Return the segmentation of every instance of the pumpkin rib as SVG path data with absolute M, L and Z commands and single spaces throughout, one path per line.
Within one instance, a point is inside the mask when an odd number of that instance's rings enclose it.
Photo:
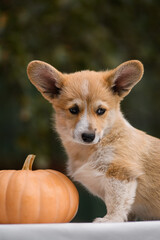
M 62 174 L 61 176 L 58 172 L 55 171 L 55 175 L 59 177 L 65 186 L 67 190 L 69 198 L 69 205 L 68 212 L 64 220 L 65 223 L 67 218 L 68 219 L 69 214 L 70 216 L 71 206 L 71 196 L 70 191 L 68 185 L 67 183 L 66 185 L 66 181 L 65 183 L 63 176 L 62 178 Z
M 71 208 L 70 208 L 71 210 L 69 215 L 67 220 L 65 221 L 67 222 L 71 221 L 75 216 L 77 212 L 78 208 L 78 205 L 75 204 L 79 198 L 78 192 L 75 186 L 74 185 L 70 180 L 71 179 L 69 179 L 64 175 L 63 181 L 65 182 L 69 190 L 70 196 L 74 196 L 71 198 L 71 203 L 75 203 L 71 205 L 73 205 L 73 209 Z M 74 193 L 73 195 L 73 189 L 75 189 L 76 191 L 76 195 L 77 195 L 76 197 Z M 68 187 L 71 185 L 72 185 L 72 188 Z M 60 174 L 61 176 L 61 173 Z
M 36 223 L 37 217 L 39 213 L 39 208 L 37 198 L 38 200 L 38 194 L 37 196 L 38 191 L 38 187 L 39 183 L 36 176 L 35 177 L 35 173 L 30 170 L 25 170 L 25 177 L 24 182 L 25 182 L 23 187 L 21 200 L 19 212 L 20 211 L 21 214 L 20 217 L 20 223 Z
M 10 203 L 7 204 L 11 205 L 12 203 L 12 208 L 8 211 L 12 210 L 11 209 L 15 211 L 15 213 L 12 213 L 12 217 L 11 215 L 10 217 L 11 221 L 9 222 L 14 223 L 19 223 L 20 221 L 20 216 L 21 196 L 23 193 L 25 181 L 24 182 L 26 173 L 25 175 L 20 169 L 19 171 L 15 171 L 14 175 L 13 175 L 11 180 L 12 182 L 12 184 L 10 188 Z M 9 214 L 10 216 L 11 214 L 11 213 Z M 13 196 L 13 200 L 12 198 Z M 16 198 L 16 202 L 15 200 Z
M 5 199 L 5 209 L 7 222 L 10 223 L 8 215 L 7 202 L 7 194 L 9 187 L 9 186 L 11 182 L 11 180 L 13 176 L 16 171 L 15 170 L 11 170 L 10 173 L 11 173 L 9 177 L 8 181 L 6 185 Z
M 24 185 L 23 186 L 23 191 L 21 191 L 21 194 L 19 198 L 19 207 L 20 205 L 19 214 L 19 222 L 21 222 L 21 217 L 22 219 L 21 212 L 22 214 L 21 207 L 22 205 L 21 201 L 22 203 L 22 199 L 25 189 L 25 188 L 27 181 L 27 176 L 26 171 L 24 171 L 25 175 L 25 181 L 23 181 Z M 20 171 L 22 171 L 21 169 Z
M 50 177 L 51 180 L 54 187 L 54 189 L 56 189 L 56 185 L 54 181 L 53 180 L 52 176 L 50 174 L 49 176 L 47 172 L 50 172 L 47 170 L 37 170 L 37 173 L 40 172 L 44 174 L 48 177 Z M 55 207 L 56 211 L 55 218 L 53 222 L 57 222 L 58 211 L 59 207 L 59 202 L 57 198 L 56 199 L 56 209 Z
M 12 182 L 11 190 L 13 191 L 12 195 L 13 195 L 15 190 L 17 190 L 17 188 L 15 178 L 17 181 L 17 179 L 19 175 L 20 171 L 14 171 L 16 172 L 12 175 L 11 179 L 12 178 L 10 181 Z M 19 220 L 18 214 L 19 212 L 19 207 L 18 207 L 17 212 L 16 210 L 16 215 L 14 215 L 15 219 L 10 221 L 10 223 L 17 223 Z M 18 205 L 19 206 L 20 206 L 19 195 L 19 193 L 18 194 L 18 195 L 16 199 L 16 203 L 18 201 L 17 207 Z M 14 207 L 14 200 L 15 196 L 14 194 L 12 206 Z M 20 192 L 21 191 L 17 191 L 19 192 Z M 21 182 L 23 182 L 22 180 Z
M 57 176 L 55 173 L 55 170 L 51 170 L 51 172 L 49 169 L 45 170 L 49 173 L 54 175 L 55 178 L 55 174 Z M 57 203 L 58 207 L 56 205 L 56 209 L 57 209 L 61 208 L 58 206 L 60 206 L 59 201 L 56 201 L 58 204 Z M 56 216 L 55 220 L 56 218 L 56 223 L 57 221 L 58 210 L 55 212 L 57 212 Z M 52 178 L 52 181 L 54 185 L 55 189 L 57 189 L 55 184 Z M 57 190 L 56 191 L 57 193 Z M 59 219 L 59 216 L 58 217 Z M 59 223 L 59 220 L 58 221 Z
M 1 203 L 2 206 L 4 211 L 3 212 L 6 218 L 6 222 L 5 221 L 5 219 L 3 223 L 6 223 L 7 223 L 8 218 L 6 217 L 7 215 L 6 211 L 7 207 L 6 202 L 6 198 L 7 186 L 7 182 L 5 182 L 5 184 L 2 184 L 4 185 L 0 187 L 2 188 L 3 186 L 3 189 L 5 188 L 4 192 L 2 196 L 3 204 Z M 0 177 L 1 178 L 0 181 L 1 179 L 0 186 L 2 182 L 4 182 L 3 179 L 3 177 L 6 177 L 6 172 L 7 174 L 7 178 L 8 176 L 9 171 L 10 173 L 14 170 L 7 170 L 3 171 L 3 173 Z
M 71 221 L 75 216 L 78 210 L 79 195 L 77 190 L 74 184 L 67 178 L 66 179 L 67 183 L 68 181 L 68 188 L 70 184 L 71 186 L 72 184 L 72 188 L 70 190 L 70 195 L 74 197 L 70 198 L 72 199 L 73 207 L 72 209 L 71 207 L 71 212 L 69 217 L 70 217 L 69 221 Z M 71 217 L 72 215 L 72 219 Z M 76 203 L 78 204 L 75 204 Z
M 39 203 L 39 214 L 37 218 L 38 219 L 37 223 L 38 221 L 39 223 L 39 219 L 41 215 L 41 208 L 42 210 L 41 205 L 41 199 L 42 193 L 40 193 L 44 190 L 43 189 L 41 186 L 41 181 L 40 176 L 41 174 L 45 174 L 46 175 L 45 171 L 43 170 L 36 170 L 35 173 L 37 174 L 39 182 L 39 200 L 40 198 Z M 57 205 L 57 201 L 56 199 L 56 203 Z
M 41 215 L 41 186 L 40 182 L 41 182 L 38 176 L 39 184 L 39 211 L 37 215 L 37 222 L 39 222 L 39 219 Z M 35 172 L 37 173 L 36 170 Z
M 67 222 L 71 221 L 75 216 L 78 209 L 77 205 L 75 204 L 79 198 L 78 192 L 76 188 L 74 185 L 67 176 L 63 175 L 61 172 L 57 172 L 58 175 L 62 177 L 60 178 L 63 178 L 63 180 L 67 186 L 69 190 L 70 196 L 72 196 L 74 197 L 71 198 L 72 203 L 74 203 L 73 206 L 74 208 L 72 209 L 71 207 L 71 211 L 69 215 L 70 215 L 66 221 Z M 77 196 L 73 196 L 76 195 L 74 194 L 72 195 L 72 194 L 74 190 L 72 189 L 75 189 L 76 190 L 76 194 Z M 72 186 L 71 188 L 69 187 Z M 73 214 L 74 212 L 74 216 Z M 77 197 L 77 200 L 76 199 Z
M 58 174 L 57 175 L 55 170 L 54 172 L 55 176 L 58 178 L 61 183 L 63 183 L 63 186 L 65 186 L 64 189 L 66 189 L 66 193 L 68 194 L 68 190 L 65 185 L 61 178 L 60 178 Z M 62 221 L 61 219 L 62 222 L 64 222 L 64 216 Z M 68 208 L 67 210 L 67 215 L 68 213 Z M 70 204 L 70 201 L 67 202 Z M 57 191 L 57 190 L 56 189 L 56 191 Z
M 68 211 L 67 217 L 66 217 L 64 222 L 68 222 L 72 220 L 75 216 L 78 209 L 78 206 L 77 206 L 78 202 L 77 202 L 79 198 L 77 189 L 76 188 L 72 182 L 71 182 L 69 178 L 68 178 L 63 174 L 62 173 L 55 170 L 49 170 L 51 169 L 47 170 L 48 171 L 52 173 L 53 172 L 58 176 L 59 176 L 65 185 L 69 193 L 68 195 L 70 196 L 70 202 L 69 200 L 70 207 L 70 211 Z M 73 191 L 76 190 L 76 192 Z M 72 208 L 73 205 L 73 210 Z M 72 194 L 73 192 L 73 196 Z M 77 204 L 75 204 L 76 202 Z
M 38 193 L 38 197 L 36 198 L 40 200 L 38 201 L 37 206 L 39 203 L 39 206 L 36 215 L 37 213 L 37 219 L 41 218 L 40 217 L 41 207 L 41 185 L 39 180 L 38 182 L 39 178 L 38 180 L 35 174 L 35 170 L 34 172 L 32 171 L 30 171 L 30 174 L 32 174 L 37 182 L 39 186 Z
M 68 190 L 67 189 L 65 184 L 64 186 L 64 183 L 60 177 L 59 176 L 59 172 L 58 172 L 55 170 L 53 170 L 47 169 L 47 173 L 48 171 L 49 173 L 54 174 L 54 178 L 56 176 L 59 181 L 63 184 L 64 187 L 65 185 L 64 189 L 65 189 L 67 194 L 68 194 Z M 61 221 L 57 221 L 60 222 L 64 222 L 64 217 Z M 68 208 L 66 212 L 68 215 Z M 70 201 L 68 201 L 69 203 L 70 205 Z M 56 190 L 57 192 L 57 187 Z M 57 173 L 57 174 L 56 175 L 56 173 Z
M 60 205 L 57 197 L 56 200 L 56 212 L 55 216 L 56 214 L 55 218 L 55 222 L 57 222 L 57 218 L 60 217 L 58 215 L 58 211 L 60 207 Z M 51 176 L 50 177 L 52 180 L 52 184 L 53 184 L 56 191 L 55 192 L 57 193 L 57 189 L 56 185 Z M 58 194 L 56 194 L 56 195 L 57 195 Z

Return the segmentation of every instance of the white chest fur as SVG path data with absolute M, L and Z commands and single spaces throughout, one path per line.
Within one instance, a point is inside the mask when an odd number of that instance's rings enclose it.
M 103 199 L 105 194 L 104 183 L 106 180 L 106 173 L 108 166 L 108 164 L 112 162 L 114 157 L 113 150 L 112 146 L 108 146 L 103 148 L 102 147 L 100 148 L 91 155 L 85 162 L 83 161 L 76 161 L 76 159 L 70 159 L 69 161 L 68 168 L 70 176 L 73 177 L 74 180 L 79 182 L 83 185 L 93 194 L 98 196 Z

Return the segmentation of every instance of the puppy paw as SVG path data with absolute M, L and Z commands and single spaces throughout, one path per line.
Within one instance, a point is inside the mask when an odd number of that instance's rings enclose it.
M 96 223 L 100 223 L 115 222 L 123 222 L 124 221 L 121 217 L 115 216 L 106 216 L 102 218 L 97 218 L 92 222 Z

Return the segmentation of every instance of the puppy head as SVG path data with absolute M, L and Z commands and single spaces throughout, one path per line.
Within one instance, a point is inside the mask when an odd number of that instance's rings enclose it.
M 73 141 L 82 144 L 95 144 L 99 142 L 103 136 L 109 132 L 115 122 L 119 109 L 119 103 L 130 91 L 135 84 L 142 78 L 143 72 L 143 65 L 137 59 L 123 63 L 113 70 L 101 72 L 89 71 L 88 70 L 69 74 L 63 74 L 47 63 L 40 61 L 33 61 L 29 63 L 27 70 L 28 76 L 30 80 L 47 100 L 52 104 L 56 112 L 56 127 L 63 141 Z

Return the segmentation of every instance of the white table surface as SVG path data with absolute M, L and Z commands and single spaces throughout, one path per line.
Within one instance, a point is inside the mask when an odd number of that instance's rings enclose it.
M 84 240 L 88 239 L 95 240 L 95 239 L 100 240 L 142 240 L 142 239 L 147 240 L 160 240 L 160 221 L 153 221 L 151 222 L 139 222 L 117 223 L 78 223 L 56 224 L 30 224 L 0 225 L 0 240 L 49 240 L 53 239 L 58 240 Z

